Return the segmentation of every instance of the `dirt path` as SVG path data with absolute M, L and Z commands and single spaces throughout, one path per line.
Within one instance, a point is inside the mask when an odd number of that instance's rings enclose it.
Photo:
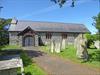
M 76 64 L 70 61 L 67 61 L 66 59 L 66 61 L 57 57 L 51 56 L 36 49 L 29 49 L 29 47 L 26 51 L 28 54 L 29 55 L 33 58 L 36 63 L 48 73 L 48 75 L 100 75 L 100 72 L 95 70 L 94 69 L 79 65 L 80 64 Z

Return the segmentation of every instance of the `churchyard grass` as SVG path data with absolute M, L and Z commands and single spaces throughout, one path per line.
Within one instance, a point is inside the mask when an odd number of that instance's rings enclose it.
M 57 56 L 66 60 L 70 60 L 76 63 L 89 66 L 89 67 L 98 68 L 100 69 L 100 50 L 92 48 L 90 49 L 88 49 L 89 59 L 89 60 L 85 62 L 81 59 L 78 59 L 76 55 L 76 50 L 73 45 L 70 45 L 66 47 L 67 48 L 63 50 L 62 49 L 60 53 L 54 53 L 56 52 L 52 53 L 51 53 L 48 47 L 49 46 L 43 46 L 42 45 L 41 50 L 51 55 Z
M 12 50 L 15 51 L 13 50 L 20 51 L 18 52 L 23 61 L 24 67 L 24 71 L 25 75 L 46 75 L 46 74 L 34 61 L 24 52 L 20 46 L 14 46 L 6 45 L 8 46 L 4 46 L 0 47 L 0 52 L 2 56 L 4 53 L 2 55 L 2 51 L 5 52 L 8 50 Z M 18 69 L 18 75 L 21 75 L 19 70 L 21 69 Z M 8 55 L 10 54 L 5 54 Z
M 2 47 L 2 50 L 10 50 L 11 49 L 12 50 L 17 49 L 21 49 L 21 47 L 16 45 L 6 45 Z

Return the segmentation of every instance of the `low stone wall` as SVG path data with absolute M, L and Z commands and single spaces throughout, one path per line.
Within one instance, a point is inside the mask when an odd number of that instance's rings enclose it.
M 16 69 L 12 69 L 2 70 L 0 71 L 0 75 L 17 75 L 17 69 L 15 68 Z
M 24 71 L 22 59 L 18 56 L 16 55 L 12 55 L 14 56 L 2 56 L 2 58 L 0 62 L 0 75 L 17 75 L 17 72 L 18 68 L 21 68 L 21 75 L 24 75 Z

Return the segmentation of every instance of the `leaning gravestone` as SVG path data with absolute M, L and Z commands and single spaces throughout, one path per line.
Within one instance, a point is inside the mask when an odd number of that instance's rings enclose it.
M 78 58 L 85 59 L 83 60 L 88 60 L 88 54 L 87 50 L 86 41 L 82 36 L 81 34 L 78 38 L 79 41 L 76 43 L 78 44 L 77 47 L 77 54 Z

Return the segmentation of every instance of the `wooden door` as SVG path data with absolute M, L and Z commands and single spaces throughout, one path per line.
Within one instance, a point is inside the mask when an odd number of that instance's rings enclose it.
M 34 46 L 35 40 L 34 42 L 34 37 L 30 36 L 28 36 L 24 38 L 24 46 Z

